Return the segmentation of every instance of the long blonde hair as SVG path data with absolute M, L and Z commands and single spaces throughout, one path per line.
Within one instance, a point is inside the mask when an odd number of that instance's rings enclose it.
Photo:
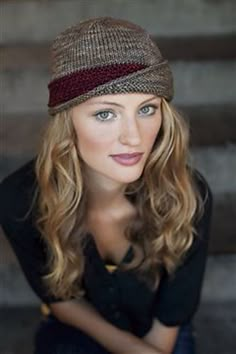
M 145 279 L 150 286 L 155 288 L 159 278 L 159 268 L 164 267 L 170 275 L 181 262 L 193 241 L 195 233 L 193 222 L 194 216 L 201 213 L 202 207 L 202 202 L 194 181 L 189 152 L 189 129 L 186 122 L 173 106 L 162 99 L 161 105 L 162 111 L 162 125 L 147 161 L 141 177 L 136 181 L 128 185 L 125 194 L 133 203 L 137 211 L 136 219 L 126 228 L 125 235 L 133 244 L 144 250 L 145 256 L 142 263 L 138 262 L 136 256 L 130 264 L 122 266 L 122 270 L 135 269 L 137 275 Z M 84 224 L 86 213 L 86 185 L 83 178 L 82 163 L 78 155 L 76 144 L 76 135 L 70 115 L 70 110 L 58 114 L 48 123 L 36 161 L 36 173 L 38 184 L 38 211 L 37 226 L 48 247 L 48 273 L 44 278 L 50 293 L 65 299 L 72 297 L 79 298 L 85 294 L 81 284 L 85 262 L 83 250 L 86 242 L 86 228 Z

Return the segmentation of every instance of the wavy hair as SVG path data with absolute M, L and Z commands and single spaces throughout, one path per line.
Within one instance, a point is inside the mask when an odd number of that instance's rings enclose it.
M 133 270 L 152 288 L 156 287 L 159 281 L 160 268 L 164 267 L 169 274 L 173 273 L 192 244 L 196 232 L 193 221 L 196 214 L 201 214 L 202 208 L 202 201 L 193 177 L 193 169 L 190 164 L 189 147 L 189 128 L 187 123 L 171 104 L 162 99 L 161 103 L 162 115 L 162 125 L 140 178 L 127 186 L 125 194 L 137 211 L 135 218 L 125 230 L 125 236 L 134 245 L 134 256 L 132 262 L 120 265 L 122 271 Z M 35 169 L 38 185 L 38 196 L 37 201 L 38 209 L 37 226 L 47 246 L 48 252 L 48 272 L 43 278 L 46 283 L 50 293 L 63 299 L 67 299 L 73 297 L 78 298 L 84 295 L 84 290 L 81 285 L 85 262 L 83 250 L 86 242 L 86 227 L 84 223 L 87 210 L 86 184 L 83 178 L 82 163 L 77 150 L 76 136 L 69 110 L 57 114 L 47 125 L 36 161 Z M 141 248 L 145 252 L 141 263 L 137 254 Z

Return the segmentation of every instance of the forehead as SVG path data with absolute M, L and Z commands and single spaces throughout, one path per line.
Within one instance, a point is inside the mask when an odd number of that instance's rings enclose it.
M 91 105 L 99 104 L 104 103 L 108 103 L 127 104 L 134 103 L 139 104 L 143 102 L 156 99 L 157 100 L 161 100 L 161 98 L 157 96 L 152 94 L 136 93 L 126 93 L 122 94 L 113 94 L 97 96 L 98 97 L 93 97 L 85 101 L 84 104 Z

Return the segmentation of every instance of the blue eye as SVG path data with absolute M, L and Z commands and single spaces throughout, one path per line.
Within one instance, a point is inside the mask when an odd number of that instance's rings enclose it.
M 154 114 L 158 108 L 156 105 L 149 105 L 142 107 L 140 110 L 140 112 L 144 115 L 145 115 L 149 116 Z
M 94 114 L 96 115 L 93 115 L 97 118 L 96 119 L 103 122 L 112 120 L 114 117 L 113 113 L 111 111 L 105 110 L 107 111 L 101 111 Z

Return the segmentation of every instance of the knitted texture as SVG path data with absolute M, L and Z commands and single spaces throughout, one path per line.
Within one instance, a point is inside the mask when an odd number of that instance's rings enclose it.
M 159 49 L 144 29 L 137 25 L 127 21 L 108 17 L 100 17 L 82 21 L 77 25 L 70 27 L 59 35 L 53 43 L 51 53 L 51 65 L 52 77 L 48 86 L 49 90 L 49 113 L 53 115 L 63 110 L 83 102 L 92 97 L 106 94 L 125 93 L 152 93 L 164 98 L 169 101 L 173 98 L 173 79 L 171 71 L 167 61 L 163 58 Z

